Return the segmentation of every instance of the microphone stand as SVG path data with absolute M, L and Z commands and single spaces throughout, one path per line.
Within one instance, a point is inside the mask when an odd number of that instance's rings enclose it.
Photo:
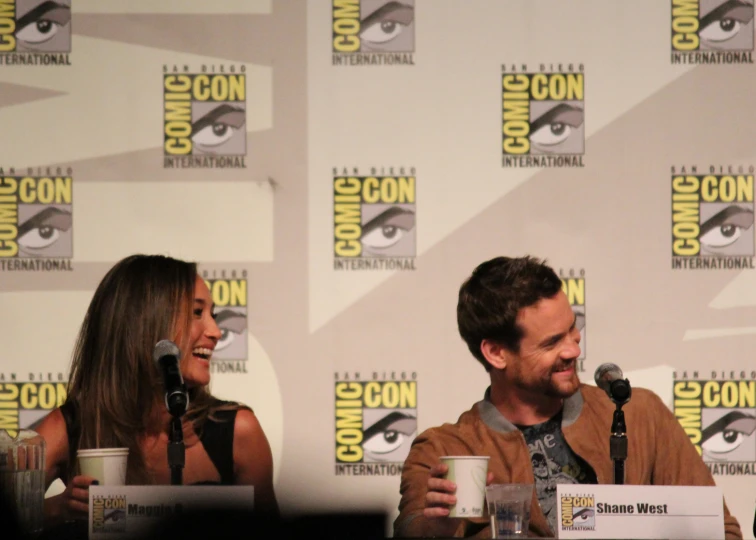
M 171 470 L 171 485 L 183 485 L 183 470 L 185 463 L 185 445 L 183 439 L 182 418 L 188 408 L 189 401 L 183 381 L 180 390 L 172 392 L 166 394 L 166 404 L 168 411 L 172 418 L 170 429 L 170 436 L 167 451 L 168 462 Z
M 611 429 L 610 444 L 610 456 L 614 463 L 614 485 L 620 485 L 624 484 L 625 476 L 625 463 L 628 453 L 628 443 L 624 413 L 622 410 L 623 403 L 616 402 L 616 409 L 613 415 L 613 421 Z
M 183 485 L 183 470 L 185 463 L 185 445 L 183 439 L 183 433 L 181 419 L 182 414 L 173 415 L 171 422 L 170 437 L 167 453 L 169 466 L 171 470 L 171 485 Z
M 594 378 L 597 385 L 606 392 L 611 401 L 615 403 L 616 409 L 613 414 L 610 439 L 609 443 L 610 457 L 614 462 L 614 485 L 621 485 L 625 483 L 625 461 L 628 455 L 628 444 L 626 423 L 622 406 L 630 401 L 632 390 L 630 383 L 627 379 L 622 379 L 622 372 L 619 367 L 613 364 L 602 364 L 596 371 Z
M 171 472 L 171 485 L 183 485 L 183 470 L 185 463 L 185 447 L 183 439 L 183 432 L 181 418 L 187 411 L 189 404 L 189 398 L 186 386 L 180 371 L 180 361 L 181 351 L 175 343 L 169 340 L 161 340 L 156 345 L 153 352 L 153 358 L 162 377 L 165 391 L 164 401 L 168 412 L 172 418 L 169 430 L 169 443 L 167 449 L 168 462 Z

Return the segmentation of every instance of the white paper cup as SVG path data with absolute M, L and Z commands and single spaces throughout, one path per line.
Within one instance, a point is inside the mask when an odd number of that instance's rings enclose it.
M 486 479 L 488 471 L 489 456 L 441 456 L 441 462 L 449 467 L 446 479 L 456 483 L 457 487 L 456 493 L 457 503 L 451 507 L 449 517 L 483 517 L 484 511 Z
M 126 477 L 127 460 L 129 451 L 129 448 L 104 448 L 102 449 L 94 449 L 78 450 L 77 455 L 80 474 L 93 477 L 98 480 L 100 485 L 125 485 Z

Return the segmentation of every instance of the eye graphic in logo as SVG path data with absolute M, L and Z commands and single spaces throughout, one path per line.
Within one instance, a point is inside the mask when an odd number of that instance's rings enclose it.
M 124 519 L 126 515 L 125 511 L 121 509 L 111 509 L 105 511 L 104 516 L 104 521 L 106 522 L 111 521 L 115 522 L 119 520 Z
M 247 319 L 246 308 L 223 308 L 216 310 L 215 314 L 216 318 L 216 323 L 221 331 L 221 336 L 215 348 L 213 355 L 213 359 L 239 360 L 247 358 Z
M 729 203 L 701 203 L 700 208 L 700 230 L 699 237 L 702 255 L 754 255 L 754 215 L 753 208 L 749 205 L 741 205 Z
M 360 30 L 361 51 L 366 52 L 414 52 L 414 2 L 405 2 L 378 0 L 361 0 L 361 11 L 369 14 L 360 21 Z
M 595 512 L 594 508 L 588 507 L 575 507 L 573 510 L 573 525 L 581 527 L 590 527 L 594 526 L 595 518 Z
M 699 33 L 700 43 L 699 48 L 703 50 L 753 50 L 754 24 L 754 6 L 752 0 L 700 0 L 700 10 Z
M 18 206 L 19 223 L 17 241 L 19 249 L 19 257 L 72 257 L 72 214 L 68 205 L 56 206 L 34 204 L 22 205 Z
M 365 426 L 363 440 L 364 462 L 403 462 L 408 454 L 412 442 L 417 431 L 417 421 L 414 410 L 407 410 L 365 409 L 363 419 Z
M 702 411 L 702 422 L 705 427 L 702 431 L 701 445 L 704 459 L 708 461 L 725 462 L 751 462 L 756 461 L 756 437 L 754 433 L 756 429 L 756 417 L 753 413 L 753 409 L 704 409 Z
M 363 256 L 371 257 L 414 256 L 416 251 L 415 232 L 415 210 L 414 205 L 398 205 L 372 204 L 362 206 L 363 221 L 361 241 L 363 248 Z
M 530 130 L 531 154 L 584 154 L 584 110 L 582 101 L 557 102 L 551 101 L 531 101 L 530 122 Z
M 192 102 L 192 132 L 193 154 L 228 155 L 242 155 L 246 153 L 246 132 L 243 128 L 246 121 L 246 111 L 243 104 L 238 103 Z
M 70 52 L 71 47 L 70 0 L 51 1 L 47 0 L 17 0 L 16 43 L 16 51 L 21 52 Z

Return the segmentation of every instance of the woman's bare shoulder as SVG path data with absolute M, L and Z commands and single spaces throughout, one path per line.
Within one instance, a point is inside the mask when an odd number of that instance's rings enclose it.
M 69 443 L 66 422 L 61 410 L 58 408 L 50 412 L 34 429 L 38 433 L 44 438 L 46 447 L 46 473 L 47 486 L 54 479 L 60 476 L 64 465 L 69 461 Z

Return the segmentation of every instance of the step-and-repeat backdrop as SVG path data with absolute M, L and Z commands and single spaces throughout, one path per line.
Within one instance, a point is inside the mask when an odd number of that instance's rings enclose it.
M 278 498 L 286 510 L 385 510 L 395 516 L 402 463 L 417 432 L 455 418 L 483 395 L 488 378 L 457 335 L 455 315 L 457 288 L 477 264 L 493 256 L 530 254 L 548 259 L 561 276 L 583 332 L 580 372 L 586 382 L 604 361 L 620 364 L 635 385 L 654 389 L 677 415 L 749 535 L 756 495 L 756 366 L 750 356 L 756 337 L 756 279 L 754 247 L 754 9 L 751 0 L 581 0 L 565 3 L 542 0 L 161 0 L 1 0 L 0 5 L 0 274 L 0 427 L 30 426 L 64 400 L 72 344 L 94 289 L 108 268 L 129 253 L 162 253 L 197 261 L 218 307 L 223 336 L 212 364 L 214 394 L 253 406 L 272 444 Z

